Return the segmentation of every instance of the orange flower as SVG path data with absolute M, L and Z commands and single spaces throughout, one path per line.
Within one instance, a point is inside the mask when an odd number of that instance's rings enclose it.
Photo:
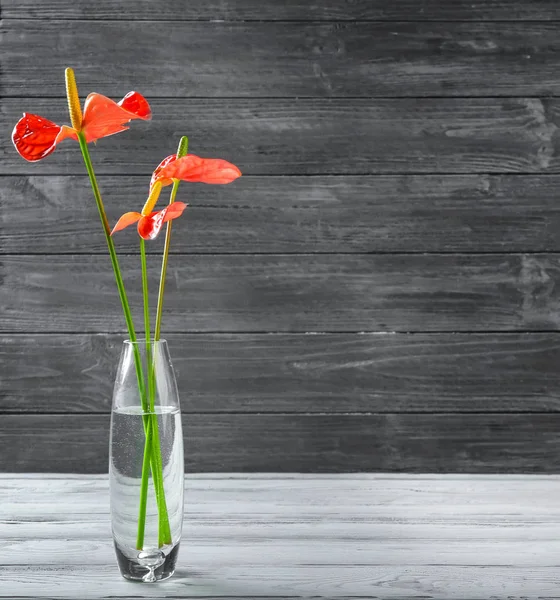
M 210 184 L 226 184 L 231 182 L 241 176 L 241 171 L 233 164 L 221 159 L 200 158 L 192 153 L 178 159 L 175 154 L 166 157 L 158 166 L 153 173 L 150 185 L 151 189 L 158 180 L 164 186 L 172 184 L 174 180 L 180 180 L 194 182 L 200 182 Z
M 150 194 L 141 213 L 135 212 L 128 212 L 122 215 L 112 230 L 111 235 L 133 224 L 138 223 L 137 229 L 140 236 L 146 240 L 154 240 L 161 230 L 163 224 L 180 216 L 188 205 L 181 202 L 174 202 L 167 207 L 160 211 L 152 211 L 159 197 L 162 187 L 171 184 L 175 180 L 221 184 L 229 183 L 241 176 L 240 170 L 234 165 L 222 159 L 206 159 L 190 154 L 178 159 L 175 154 L 167 157 L 160 163 L 153 173 L 150 185 Z
M 167 207 L 160 211 L 154 211 L 146 215 L 136 212 L 129 212 L 122 215 L 113 229 L 111 235 L 135 223 L 138 223 L 137 228 L 139 235 L 146 240 L 152 240 L 156 238 L 160 231 L 164 223 L 179 217 L 188 205 L 182 202 L 175 202 Z
M 78 114 L 77 123 L 72 122 L 75 127 L 61 126 L 37 115 L 25 113 L 15 126 L 12 135 L 12 140 L 17 151 L 25 159 L 29 161 L 37 161 L 43 159 L 55 150 L 57 144 L 67 138 L 78 140 L 77 132 L 83 132 L 87 143 L 129 129 L 124 125 L 133 119 L 140 119 L 147 120 L 151 119 L 151 109 L 145 98 L 137 92 L 131 91 L 118 103 L 98 93 L 90 94 L 85 101 L 83 119 Z

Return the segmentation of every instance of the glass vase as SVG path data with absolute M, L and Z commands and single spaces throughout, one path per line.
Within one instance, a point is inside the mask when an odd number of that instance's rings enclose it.
M 148 342 L 143 340 L 136 342 L 124 341 L 114 388 L 111 418 L 110 453 L 109 469 L 111 520 L 114 544 L 120 572 L 127 579 L 145 582 L 154 582 L 169 578 L 174 571 L 178 555 L 183 519 L 184 461 L 180 406 L 176 381 L 166 341 Z

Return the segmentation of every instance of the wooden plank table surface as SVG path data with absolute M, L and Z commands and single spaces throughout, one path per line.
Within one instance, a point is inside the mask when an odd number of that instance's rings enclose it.
M 114 559 L 109 520 L 107 476 L 65 475 L 13 475 L 0 475 L 0 598 L 82 599 L 121 598 L 436 598 L 457 599 L 520 598 L 560 598 L 560 475 L 397 475 L 379 474 L 319 475 L 188 475 L 186 479 L 186 507 L 182 546 L 175 576 L 168 581 L 152 585 L 132 583 L 121 578 Z

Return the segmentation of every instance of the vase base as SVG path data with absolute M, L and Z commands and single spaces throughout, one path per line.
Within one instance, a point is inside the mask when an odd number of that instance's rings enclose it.
M 161 550 L 145 551 L 135 551 L 134 556 L 129 552 L 125 552 L 115 543 L 115 549 L 119 568 L 122 576 L 126 579 L 139 582 L 152 583 L 165 580 L 171 577 L 174 573 L 179 549 L 179 543 L 173 547 L 167 553 Z

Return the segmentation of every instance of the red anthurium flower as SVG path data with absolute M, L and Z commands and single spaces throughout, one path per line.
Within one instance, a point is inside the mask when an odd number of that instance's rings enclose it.
M 100 94 L 94 93 L 90 94 L 85 101 L 83 117 L 79 130 L 73 127 L 61 126 L 37 115 L 25 113 L 15 126 L 12 135 L 12 140 L 19 154 L 28 161 L 37 161 L 44 158 L 54 151 L 58 143 L 67 138 L 77 140 L 78 130 L 83 133 L 88 143 L 99 139 L 129 129 L 124 125 L 134 119 L 150 120 L 151 116 L 150 106 L 144 97 L 135 91 L 130 92 L 118 103 Z
M 137 222 L 138 234 L 145 240 L 152 240 L 156 238 L 164 223 L 180 216 L 188 205 L 181 202 L 174 202 L 161 211 L 151 212 L 156 204 L 163 186 L 169 185 L 176 180 L 221 184 L 229 183 L 241 176 L 240 170 L 234 165 L 222 159 L 206 159 L 190 154 L 178 158 L 175 154 L 167 157 L 161 162 L 153 173 L 150 185 L 150 194 L 141 213 L 135 212 L 130 212 L 123 214 L 113 229 L 111 235 Z
M 241 176 L 240 170 L 233 164 L 221 159 L 202 158 L 193 154 L 189 154 L 178 159 L 175 154 L 165 158 L 158 166 L 153 174 L 151 182 L 151 188 L 158 180 L 164 186 L 172 184 L 174 180 L 180 180 L 194 182 L 200 182 L 210 184 L 226 184 L 231 182 Z
M 137 228 L 139 235 L 146 240 L 152 240 L 156 238 L 160 231 L 164 223 L 179 217 L 188 205 L 182 202 L 175 202 L 160 211 L 155 211 L 145 216 L 137 212 L 129 212 L 122 215 L 113 229 L 111 235 L 135 223 L 138 223 Z

